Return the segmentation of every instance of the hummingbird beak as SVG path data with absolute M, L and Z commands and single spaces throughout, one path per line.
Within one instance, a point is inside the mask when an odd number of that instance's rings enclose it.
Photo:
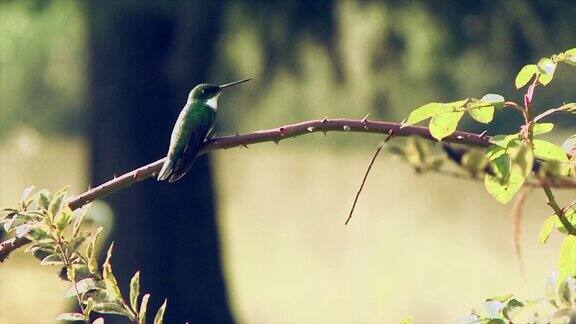
M 241 79 L 243 80 L 236 81 L 219 86 L 220 88 L 220 90 L 222 90 L 228 87 L 232 86 L 249 81 L 252 79 L 248 78 L 245 78 L 247 79 Z

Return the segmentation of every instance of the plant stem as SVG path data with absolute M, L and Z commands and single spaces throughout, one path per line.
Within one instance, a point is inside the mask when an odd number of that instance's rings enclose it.
M 576 236 L 576 229 L 570 222 L 567 218 L 563 209 L 559 207 L 558 203 L 556 201 L 553 193 L 549 186 L 543 183 L 542 187 L 548 199 L 548 204 L 554 211 L 563 225 L 567 229 L 568 234 Z

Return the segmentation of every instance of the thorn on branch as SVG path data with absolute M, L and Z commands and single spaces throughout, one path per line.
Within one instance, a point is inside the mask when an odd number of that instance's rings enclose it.
M 367 121 L 370 114 L 371 113 L 367 113 L 363 119 L 362 118 L 362 122 L 364 125 Z
M 344 125 L 343 127 L 344 131 L 350 131 L 351 127 L 350 129 L 350 126 Z
M 312 132 L 313 132 L 315 128 L 313 127 L 309 127 L 308 126 L 307 131 Z
M 327 116 L 323 118 L 321 122 L 322 123 L 328 122 L 326 121 L 328 120 Z

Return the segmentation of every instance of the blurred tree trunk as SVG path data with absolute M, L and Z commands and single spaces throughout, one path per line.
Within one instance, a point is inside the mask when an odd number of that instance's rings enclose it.
M 196 84 L 206 79 L 219 31 L 222 2 L 173 2 L 168 4 L 161 2 L 85 2 L 85 11 L 88 22 L 89 73 L 90 137 L 92 171 L 91 184 L 99 184 L 113 176 L 164 156 L 166 152 L 172 127 L 190 89 Z M 153 317 L 164 298 L 168 298 L 166 323 L 193 323 L 232 322 L 224 287 L 215 217 L 214 198 L 209 159 L 204 155 L 180 182 L 170 184 L 147 180 L 132 187 L 113 194 L 107 200 L 114 212 L 115 218 L 111 239 L 116 242 L 112 264 L 121 285 L 127 292 L 129 280 L 135 271 L 140 270 L 143 292 L 152 294 L 149 310 L 149 319 Z

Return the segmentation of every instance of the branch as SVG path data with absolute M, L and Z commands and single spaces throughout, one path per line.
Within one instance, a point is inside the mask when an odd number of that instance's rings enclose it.
M 257 131 L 241 135 L 239 134 L 210 139 L 206 141 L 201 154 L 214 150 L 230 148 L 265 142 L 273 142 L 278 143 L 284 139 L 312 133 L 333 131 L 363 133 L 386 134 L 392 133 L 396 136 L 418 136 L 433 141 L 437 141 L 432 136 L 428 128 L 417 126 L 404 126 L 400 123 L 377 121 L 370 121 L 366 119 L 325 119 L 312 120 L 279 127 L 273 129 Z M 103 198 L 118 190 L 151 177 L 159 171 L 165 159 L 161 159 L 141 167 L 106 182 L 77 196 L 71 197 L 68 202 L 70 209 L 75 210 L 95 200 Z M 482 147 L 487 147 L 491 145 L 489 136 L 457 131 L 445 138 L 444 142 L 461 144 L 469 146 Z M 27 238 L 12 238 L 0 243 L 0 263 L 13 251 L 29 243 Z
M 569 235 L 576 235 L 576 229 L 570 222 L 567 218 L 563 209 L 558 205 L 552 192 L 549 185 L 543 184 L 542 187 L 548 199 L 548 204 L 554 211 L 565 228 Z

